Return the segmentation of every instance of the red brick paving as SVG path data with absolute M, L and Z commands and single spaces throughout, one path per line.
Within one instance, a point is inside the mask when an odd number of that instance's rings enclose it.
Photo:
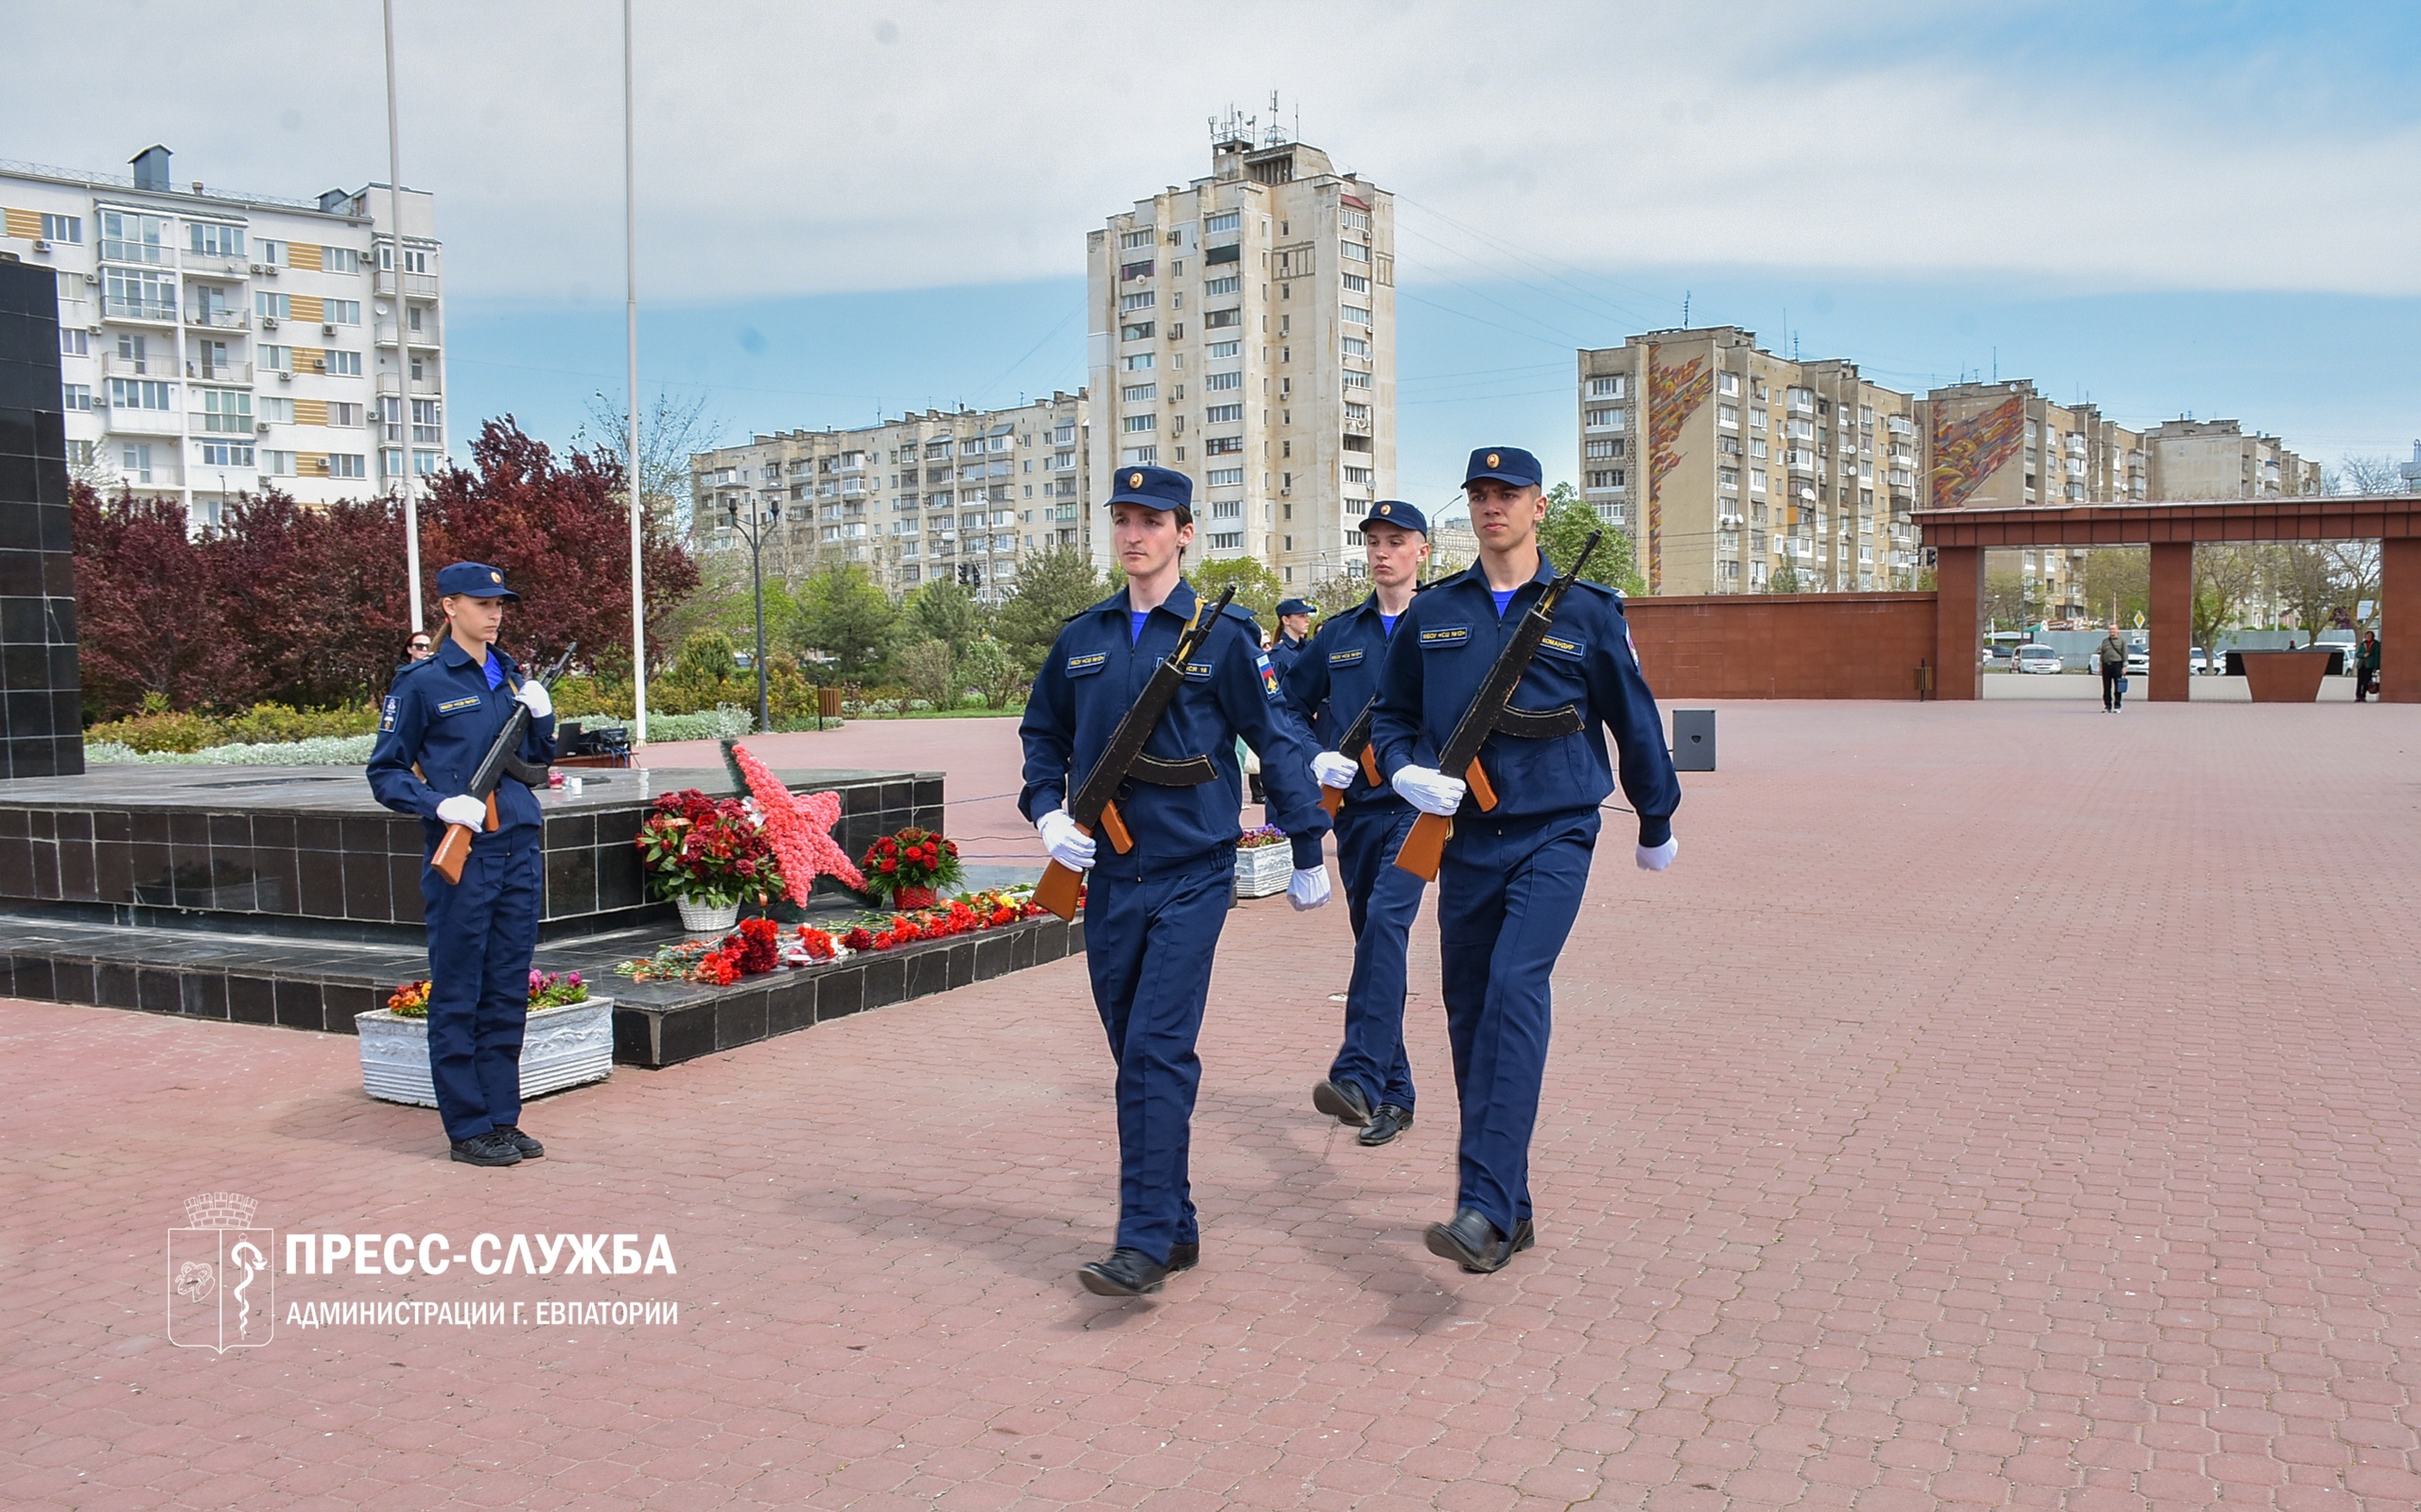
M 1195 1148 L 1207 1259 L 1154 1305 L 1091 1299 L 1070 1277 L 1109 1236 L 1115 1182 L 1106 1056 L 1074 961 L 533 1104 L 548 1160 L 501 1173 L 444 1164 L 433 1116 L 364 1101 L 346 1040 L 37 1003 L 0 1009 L 0 1196 L 8 1205 L 0 1499 L 71 1507 L 1160 1507 L 1551 1508 L 2410 1506 L 2421 1498 L 2412 1383 L 2421 1377 L 2416 1167 L 2415 765 L 2421 713 L 2406 708 L 1985 704 L 1735 704 L 1722 710 L 1723 773 L 1690 777 L 1677 869 L 1652 879 L 1625 864 L 1619 818 L 1564 970 L 1536 1170 L 1541 1244 L 1496 1277 L 1465 1277 L 1422 1251 L 1420 1225 L 1446 1212 L 1454 1131 L 1428 926 L 1419 930 L 1412 1050 L 1427 1101 L 1410 1136 L 1371 1153 L 1309 1111 L 1349 962 L 1341 910 L 1298 917 L 1273 898 L 1231 917 L 1209 1026 Z M 297 1298 L 678 1299 L 678 1328 L 300 1329 L 221 1357 L 164 1342 L 162 1242 L 189 1193 L 248 1191 L 280 1230 L 668 1232 L 678 1277 L 278 1277 L 279 1308 Z

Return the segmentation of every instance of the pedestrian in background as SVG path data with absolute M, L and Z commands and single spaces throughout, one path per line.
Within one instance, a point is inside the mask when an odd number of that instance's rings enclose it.
M 2367 702 L 2369 694 L 2377 689 L 2380 659 L 2380 650 L 2377 634 L 2371 633 L 2365 634 L 2358 654 L 2356 697 L 2358 702 Z
M 2119 712 L 2123 705 L 2123 687 L 2127 652 L 2127 649 L 2116 625 L 2112 624 L 2104 640 L 2096 650 L 2102 684 L 2104 712 Z

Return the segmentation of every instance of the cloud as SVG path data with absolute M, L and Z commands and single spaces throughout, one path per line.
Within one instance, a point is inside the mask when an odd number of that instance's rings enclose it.
M 1138 197 L 1208 168 L 1208 114 L 1280 90 L 1307 138 L 1404 199 L 1406 283 L 1507 274 L 1541 261 L 1598 270 L 1701 262 L 1916 277 L 2005 275 L 2066 287 L 2421 292 L 2421 270 L 2405 252 L 2421 228 L 2421 128 L 2298 62 L 2311 37 L 2280 34 L 2129 66 L 2139 39 L 2020 9 L 2001 32 L 1958 30 L 1928 7 L 1360 5 L 789 4 L 637 2 L 641 293 L 653 304 L 1005 282 L 1080 271 L 1085 233 Z M 406 182 L 435 191 L 455 296 L 552 303 L 619 300 L 622 283 L 621 64 L 618 6 L 415 0 L 398 9 Z M 131 92 L 92 112 L 91 39 L 156 32 L 169 11 L 104 0 L 11 22 L 24 68 L 5 108 L 12 149 L 41 160 L 111 169 L 155 137 L 178 149 L 177 177 L 294 196 L 386 177 L 380 40 L 373 6 L 221 5 L 209 27 L 174 27 L 181 64 L 223 90 Z M 2254 108 L 2328 92 L 2327 109 Z M 2252 23 L 2211 11 L 2203 30 Z

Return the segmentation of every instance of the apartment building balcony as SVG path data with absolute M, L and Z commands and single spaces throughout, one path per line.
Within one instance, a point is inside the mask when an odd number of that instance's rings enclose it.
M 213 306 L 189 308 L 185 316 L 185 324 L 200 329 L 241 331 L 249 329 L 249 319 L 242 311 L 229 308 Z
M 253 365 L 249 362 L 207 362 L 188 360 L 184 363 L 185 377 L 206 383 L 236 385 L 250 385 L 253 379 Z
M 178 324 L 178 313 L 174 305 L 134 302 L 104 295 L 100 301 L 103 320 L 110 322 L 173 327 Z
M 102 371 L 105 376 L 119 377 L 149 376 L 163 378 L 172 376 L 175 372 L 175 363 L 172 357 L 132 357 L 121 356 L 113 351 L 101 354 Z
M 183 432 L 183 418 L 177 411 L 105 406 L 96 401 L 96 411 L 101 415 L 105 429 L 111 433 L 151 436 L 181 436 Z
M 402 279 L 402 293 L 407 296 L 420 298 L 434 298 L 440 293 L 440 280 L 434 275 L 423 273 L 406 272 Z M 392 269 L 382 269 L 375 271 L 374 288 L 377 294 L 392 297 L 397 293 L 395 274 Z

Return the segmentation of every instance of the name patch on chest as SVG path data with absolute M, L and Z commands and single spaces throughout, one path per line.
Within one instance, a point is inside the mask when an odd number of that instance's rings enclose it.
M 1466 625 L 1424 627 L 1420 633 L 1420 644 L 1426 649 L 1458 646 L 1468 641 L 1471 629 Z
M 1328 664 L 1333 667 L 1344 666 L 1357 663 L 1364 658 L 1365 652 L 1361 647 L 1349 650 L 1332 651 L 1328 657 Z
M 444 702 L 437 704 L 434 712 L 440 715 L 449 715 L 479 706 L 484 702 L 479 696 L 469 696 L 463 698 Z
M 1569 659 L 1579 659 L 1585 649 L 1585 643 L 1577 639 L 1548 634 L 1542 636 L 1540 642 L 1541 651 Z
M 1193 680 L 1206 680 L 1212 674 L 1213 669 L 1212 664 L 1205 662 L 1190 662 L 1183 665 L 1182 671 L 1184 676 Z
M 1068 675 L 1076 676 L 1098 672 L 1106 662 L 1106 652 L 1097 652 L 1079 655 L 1073 653 L 1066 660 L 1065 669 Z

